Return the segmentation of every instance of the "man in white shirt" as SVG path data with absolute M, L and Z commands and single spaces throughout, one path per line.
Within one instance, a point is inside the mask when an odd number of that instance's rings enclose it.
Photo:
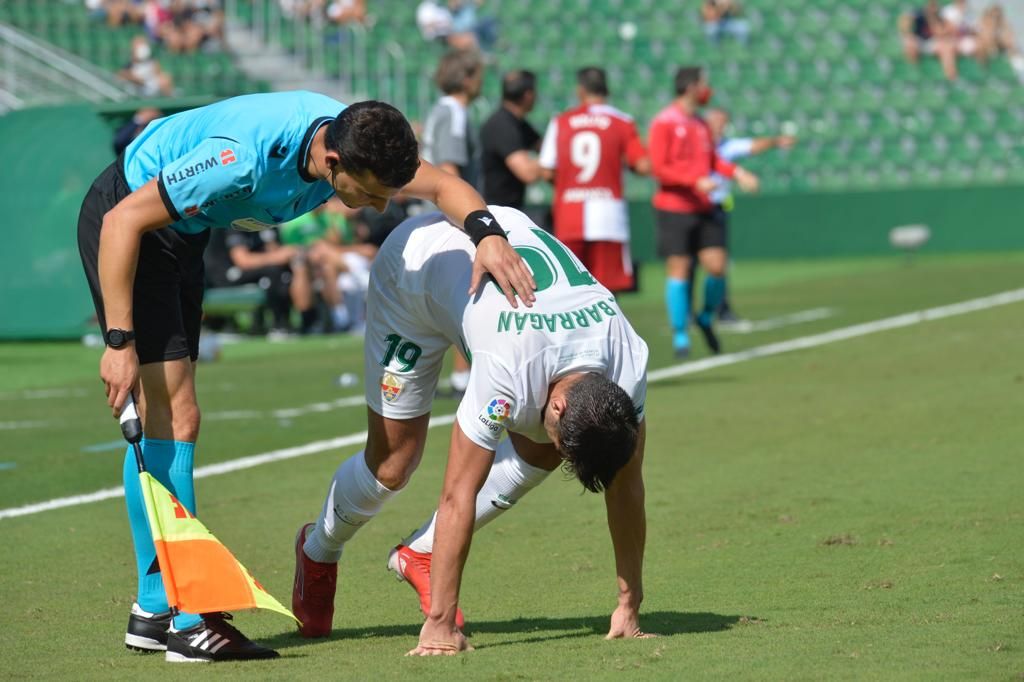
M 416 588 L 427 617 L 417 654 L 456 653 L 466 648 L 457 605 L 458 589 L 474 526 L 478 528 L 505 511 L 558 466 L 574 474 L 589 491 L 604 491 L 618 577 L 619 603 L 612 617 L 609 637 L 642 637 L 639 627 L 645 523 L 641 465 L 644 445 L 647 347 L 628 323 L 609 291 L 594 279 L 567 248 L 514 208 L 492 207 L 513 246 L 534 271 L 537 300 L 528 313 L 511 308 L 494 282 L 471 299 L 468 293 L 473 251 L 470 239 L 452 238 L 450 226 L 440 213 L 410 219 L 394 231 L 378 254 L 371 273 L 365 353 L 366 394 L 369 422 L 367 448 L 341 465 L 332 479 L 320 519 L 301 528 L 296 541 L 296 578 L 292 604 L 306 637 L 328 636 L 331 630 L 337 565 L 344 544 L 405 485 L 422 456 L 434 392 L 446 348 L 454 344 L 463 350 L 472 362 L 470 382 L 455 419 L 439 513 L 389 556 L 389 565 Z

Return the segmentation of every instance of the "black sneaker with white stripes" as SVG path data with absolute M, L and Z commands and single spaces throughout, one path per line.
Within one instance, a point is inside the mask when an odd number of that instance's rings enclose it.
M 278 652 L 254 643 L 230 624 L 231 615 L 226 613 L 203 614 L 203 620 L 195 626 L 181 631 L 170 630 L 168 635 L 166 657 L 167 662 L 208 662 L 248 660 L 278 658 Z
M 167 649 L 168 631 L 171 624 L 172 612 L 154 613 L 146 612 L 137 603 L 133 603 L 125 637 L 125 644 L 128 649 L 145 652 L 163 651 Z

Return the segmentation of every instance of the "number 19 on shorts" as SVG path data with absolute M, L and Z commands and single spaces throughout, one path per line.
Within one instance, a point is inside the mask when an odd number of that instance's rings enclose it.
M 388 367 L 393 359 L 397 360 L 400 366 L 400 370 L 403 372 L 411 371 L 422 354 L 422 348 L 413 342 L 403 340 L 398 334 L 389 334 L 385 339 L 388 345 L 384 355 L 380 363 L 381 366 Z

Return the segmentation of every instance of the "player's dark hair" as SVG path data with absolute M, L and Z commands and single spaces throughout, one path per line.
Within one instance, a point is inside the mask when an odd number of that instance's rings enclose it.
M 536 90 L 536 76 L 532 71 L 526 70 L 512 70 L 503 75 L 502 82 L 502 100 L 520 104 L 528 93 Z
M 678 95 L 682 95 L 686 92 L 688 88 L 700 81 L 703 71 L 702 67 L 696 66 L 686 66 L 678 68 L 674 78 L 675 92 Z
M 361 174 L 368 171 L 385 187 L 400 188 L 409 183 L 415 175 L 420 163 L 418 144 L 409 122 L 399 110 L 387 103 L 372 100 L 357 103 L 348 107 L 333 121 L 328 126 L 325 138 L 325 147 L 339 154 L 342 170 L 350 174 Z
M 582 68 L 577 73 L 577 84 L 588 94 L 605 97 L 609 95 L 606 73 L 603 68 L 591 66 Z
M 570 386 L 566 395 L 566 407 L 558 423 L 559 448 L 563 459 L 563 470 L 573 475 L 591 492 L 599 492 L 608 487 L 616 474 L 629 460 L 635 451 L 638 437 L 638 421 L 632 400 L 621 387 L 601 375 L 589 373 Z
M 483 68 L 483 63 L 479 52 L 472 50 L 451 50 L 444 55 L 439 62 L 435 75 L 435 82 L 440 90 L 447 95 L 460 93 L 465 91 L 465 80 L 474 76 Z

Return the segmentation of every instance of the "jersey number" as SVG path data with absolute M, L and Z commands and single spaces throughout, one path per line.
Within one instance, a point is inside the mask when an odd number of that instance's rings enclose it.
M 530 228 L 536 237 L 549 248 L 544 250 L 531 246 L 515 246 L 515 250 L 526 262 L 532 271 L 537 286 L 536 291 L 540 292 L 552 286 L 558 279 L 557 265 L 561 269 L 570 287 L 592 285 L 597 282 L 590 273 L 580 265 L 567 248 L 546 232 L 538 228 Z
M 390 334 L 384 339 L 388 343 L 388 347 L 380 364 L 386 368 L 395 357 L 401 365 L 401 371 L 406 372 L 410 371 L 415 365 L 422 353 L 422 348 L 416 344 L 410 341 L 404 341 L 398 334 Z
M 575 180 L 580 183 L 585 183 L 590 181 L 596 173 L 600 164 L 601 156 L 601 139 L 594 131 L 581 131 L 573 136 L 571 143 L 571 158 L 572 164 L 580 169 Z

